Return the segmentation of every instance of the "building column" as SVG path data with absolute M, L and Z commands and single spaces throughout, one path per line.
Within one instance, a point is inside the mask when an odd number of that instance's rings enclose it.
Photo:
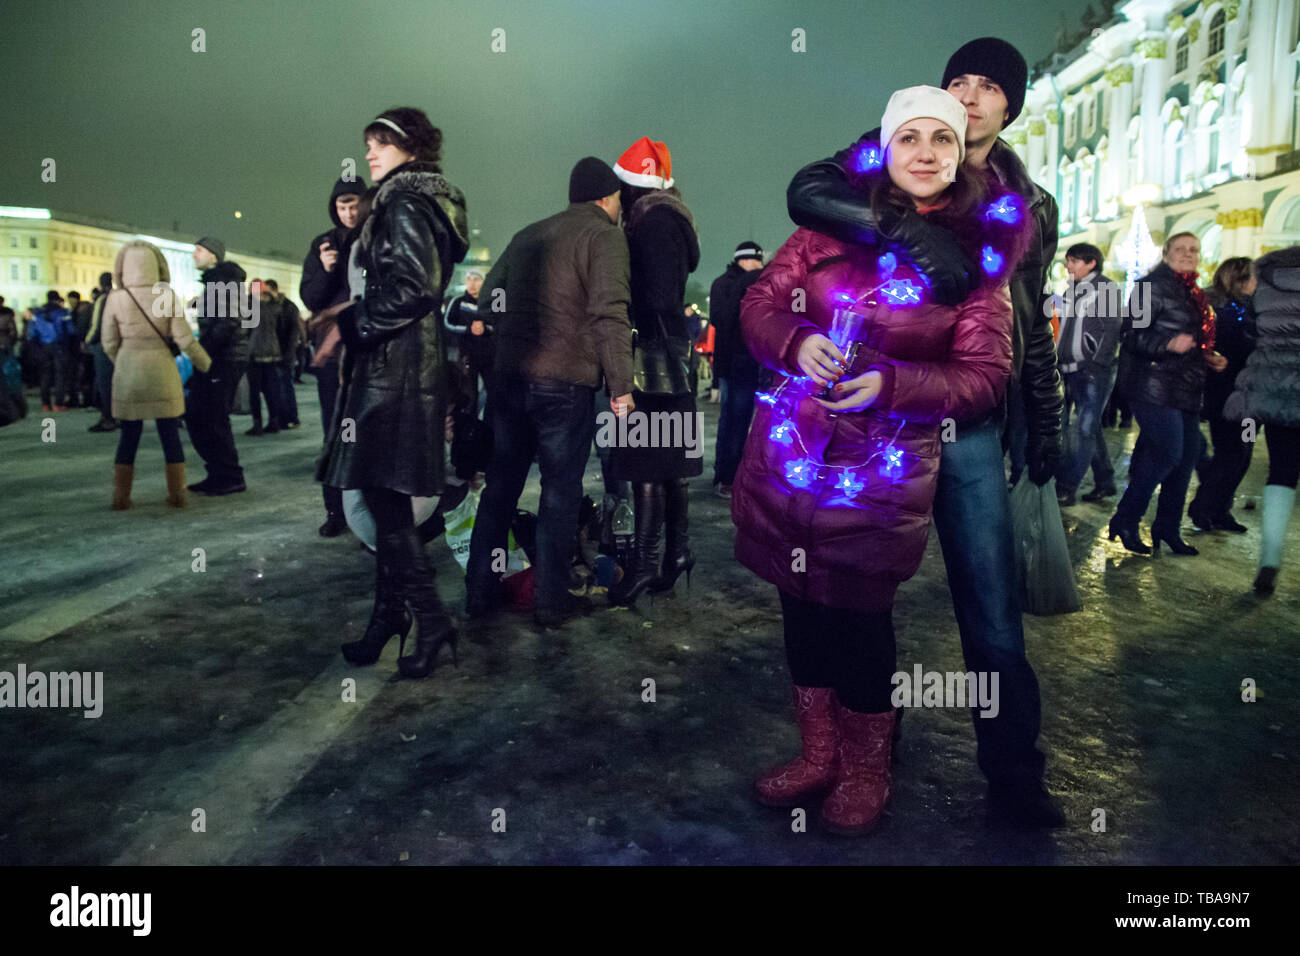
M 1027 163 L 1030 175 L 1044 189 L 1049 189 L 1049 182 L 1039 181 L 1039 171 L 1043 166 L 1045 159 L 1045 138 L 1046 124 L 1044 119 L 1030 119 L 1027 125 L 1028 140 L 1027 155 Z
M 1048 177 L 1049 183 L 1044 186 L 1059 203 L 1060 199 L 1060 183 L 1057 170 L 1060 157 L 1060 115 L 1056 106 L 1049 106 L 1044 114 L 1046 123 L 1045 132 L 1046 163 L 1048 168 Z
M 1122 197 L 1125 190 L 1129 163 L 1133 161 L 1133 145 L 1128 138 L 1128 126 L 1132 114 L 1134 69 L 1132 63 L 1124 62 L 1107 71 L 1105 76 L 1111 87 L 1110 124 L 1108 133 L 1110 154 L 1109 160 L 1110 172 L 1115 188 L 1116 199 Z
M 1160 113 L 1165 88 L 1166 56 L 1166 42 L 1163 36 L 1151 35 L 1137 42 L 1135 49 L 1143 61 L 1141 113 L 1144 145 L 1144 167 L 1141 174 L 1141 182 L 1163 184 L 1162 165 L 1164 157 L 1164 134 Z
M 1297 8 L 1296 2 L 1287 2 L 1278 7 L 1276 24 L 1273 34 L 1273 57 L 1270 87 L 1271 138 L 1266 145 L 1284 147 L 1280 152 L 1290 152 L 1293 141 L 1293 121 L 1295 106 L 1295 65 L 1291 58 Z
M 1277 0 L 1252 0 L 1246 58 L 1247 72 L 1245 86 L 1250 106 L 1248 114 L 1249 130 L 1242 143 L 1255 174 L 1272 172 L 1273 163 L 1269 148 L 1272 144 L 1272 103 L 1274 92 L 1270 89 L 1274 70 L 1273 55 L 1277 22 Z

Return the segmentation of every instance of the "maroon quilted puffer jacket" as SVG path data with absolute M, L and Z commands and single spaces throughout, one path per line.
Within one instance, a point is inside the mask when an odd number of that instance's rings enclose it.
M 815 386 L 805 380 L 788 384 L 781 397 L 792 396 L 788 415 L 760 401 L 733 490 L 732 515 L 737 528 L 736 557 L 760 577 L 804 599 L 870 613 L 891 608 L 898 585 L 917 571 L 925 548 L 939 465 L 943 419 L 969 420 L 996 406 L 1010 376 L 1012 353 L 1012 310 L 1006 285 L 989 283 L 958 307 L 923 304 L 892 308 L 882 303 L 866 311 L 858 354 L 847 378 L 878 368 L 883 376 L 882 390 L 874 405 L 860 412 L 828 412 L 809 397 Z M 790 237 L 743 300 L 740 324 L 753 357 L 778 372 L 772 392 L 785 380 L 803 377 L 795 361 L 801 344 L 814 331 L 829 335 L 835 302 L 846 293 L 854 300 L 880 283 L 876 248 L 848 244 L 803 228 Z M 903 454 L 878 458 L 852 472 L 864 486 L 853 497 L 835 487 L 837 476 L 799 488 L 786 481 L 786 462 L 801 457 L 830 465 L 857 465 L 891 445 Z M 797 431 L 804 447 L 774 442 L 769 434 L 788 419 Z M 796 290 L 804 290 L 805 313 L 795 313 Z M 900 266 L 894 274 L 919 283 L 917 275 Z

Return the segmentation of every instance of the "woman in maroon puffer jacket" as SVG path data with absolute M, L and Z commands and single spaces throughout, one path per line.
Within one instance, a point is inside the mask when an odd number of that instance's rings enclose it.
M 743 300 L 740 323 L 754 358 L 781 374 L 758 408 L 732 495 L 738 560 L 780 590 L 796 714 L 803 739 L 802 756 L 757 780 L 756 797 L 767 805 L 789 807 L 830 789 L 821 820 L 833 833 L 858 834 L 875 828 L 889 795 L 895 649 L 891 612 L 897 586 L 916 572 L 925 549 L 940 457 L 942 421 L 973 418 L 997 405 L 1010 375 L 1012 315 L 1006 281 L 1027 244 L 1026 216 L 1018 198 L 991 189 L 979 171 L 963 166 L 966 112 L 953 96 L 930 86 L 896 91 L 880 125 L 884 154 L 865 157 L 863 185 L 884 218 L 913 210 L 947 226 L 971 259 L 981 263 L 982 284 L 962 306 L 946 307 L 927 302 L 922 278 L 885 248 L 846 244 L 807 229 L 796 230 Z M 828 337 L 836 310 L 850 305 L 864 316 L 851 366 Z M 818 396 L 824 386 L 836 382 L 828 401 Z

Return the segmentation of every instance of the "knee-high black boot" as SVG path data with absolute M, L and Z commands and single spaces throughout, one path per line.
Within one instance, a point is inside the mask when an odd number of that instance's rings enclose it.
M 384 647 L 393 636 L 397 635 L 404 641 L 411 627 L 412 619 L 407 609 L 394 573 L 392 547 L 382 540 L 377 541 L 375 602 L 370 621 L 361 640 L 342 644 L 341 651 L 346 660 L 353 664 L 370 665 L 377 661 Z
M 656 594 L 670 590 L 683 572 L 687 575 L 688 587 L 691 571 L 695 564 L 695 557 L 689 547 L 688 526 L 688 479 L 678 479 L 666 483 L 665 512 L 665 549 L 660 575 L 648 586 L 649 593 Z
M 660 533 L 664 522 L 665 497 L 663 484 L 658 482 L 638 482 L 633 485 L 635 513 L 635 526 L 632 557 L 622 579 L 609 591 L 608 600 L 611 605 L 631 605 L 639 595 L 658 576 L 658 553 Z
M 401 657 L 398 662 L 399 670 L 403 677 L 422 678 L 434 670 L 438 653 L 443 643 L 451 644 L 453 663 L 458 666 L 457 655 L 458 634 L 455 621 L 442 605 L 433 577 L 433 571 L 418 531 L 412 527 L 380 538 L 395 554 L 395 569 L 401 592 L 409 605 L 416 624 L 415 650 L 412 655 Z

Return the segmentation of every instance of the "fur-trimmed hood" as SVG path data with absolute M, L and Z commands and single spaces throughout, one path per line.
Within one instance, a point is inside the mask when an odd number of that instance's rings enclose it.
M 415 161 L 396 168 L 388 173 L 380 183 L 372 204 L 371 215 L 363 226 L 360 239 L 363 246 L 369 246 L 371 225 L 377 213 L 399 193 L 413 193 L 426 199 L 438 210 L 446 222 L 453 245 L 452 251 L 453 261 L 461 261 L 470 248 L 465 199 L 461 190 L 450 183 L 429 163 Z

